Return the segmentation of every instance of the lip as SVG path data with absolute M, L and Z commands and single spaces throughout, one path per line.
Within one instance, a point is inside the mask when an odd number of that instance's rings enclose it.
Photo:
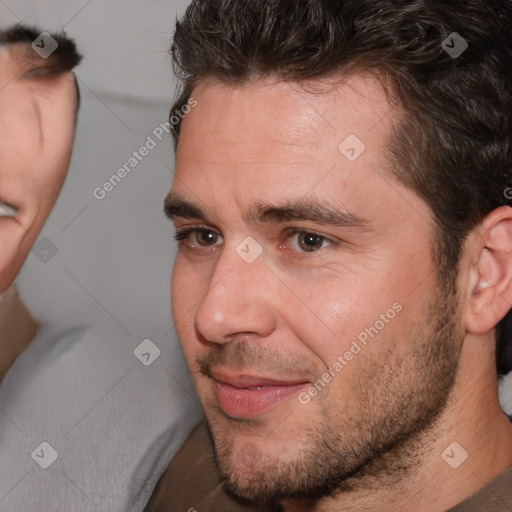
M 302 380 L 292 380 L 288 381 L 261 376 L 247 375 L 230 376 L 212 372 L 215 393 L 220 409 L 229 416 L 236 418 L 249 418 L 259 416 L 276 407 L 281 403 L 292 396 L 296 396 L 302 389 L 309 385 L 309 382 Z

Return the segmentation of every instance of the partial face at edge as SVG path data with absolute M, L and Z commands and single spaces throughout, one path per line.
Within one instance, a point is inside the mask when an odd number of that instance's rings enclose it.
M 65 69 L 68 64 L 73 67 L 79 58 L 73 49 L 66 57 L 70 62 L 61 61 L 58 56 L 59 48 L 47 60 L 40 57 L 31 47 L 30 43 L 18 42 L 11 44 L 0 44 L 0 202 L 15 208 L 15 216 L 6 216 L 5 206 L 0 217 L 0 293 L 4 292 L 16 277 L 53 207 L 64 181 L 69 166 L 75 129 L 77 102 L 77 91 L 73 75 Z
M 198 104 L 184 120 L 177 155 L 175 178 L 166 206 L 181 239 L 172 278 L 172 306 L 175 325 L 214 439 L 219 465 L 229 488 L 241 497 L 262 501 L 275 497 L 325 496 L 335 491 L 351 471 L 370 466 L 378 451 L 385 451 L 398 439 L 419 433 L 442 411 L 455 377 L 457 356 L 463 336 L 454 298 L 438 288 L 431 253 L 433 215 L 423 200 L 384 173 L 385 147 L 393 116 L 379 80 L 357 75 L 340 87 L 324 94 L 310 94 L 291 84 L 265 82 L 238 89 L 219 85 L 200 86 L 192 93 Z M 353 133 L 367 146 L 363 153 L 351 162 L 358 149 Z

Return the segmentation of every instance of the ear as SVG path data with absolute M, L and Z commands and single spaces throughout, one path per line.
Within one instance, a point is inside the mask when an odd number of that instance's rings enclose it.
M 474 254 L 473 262 L 470 270 L 469 289 L 469 307 L 466 312 L 465 324 L 467 332 L 475 334 L 483 334 L 491 331 L 512 307 L 512 207 L 503 206 L 494 210 L 486 216 L 478 228 L 478 235 L 472 239 L 470 251 Z

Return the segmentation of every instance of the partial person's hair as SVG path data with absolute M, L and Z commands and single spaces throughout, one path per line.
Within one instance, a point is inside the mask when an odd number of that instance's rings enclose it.
M 44 69 L 47 74 L 57 74 L 72 71 L 82 60 L 82 55 L 78 52 L 75 42 L 64 33 L 52 33 L 51 36 L 57 43 L 57 49 L 50 56 L 45 59 L 40 57 L 34 50 L 27 54 L 37 65 Z M 16 44 L 31 44 L 41 35 L 41 30 L 34 27 L 18 24 L 5 29 L 0 30 L 0 47 Z M 75 78 L 77 97 L 77 111 L 80 103 L 80 90 Z
M 502 205 L 512 205 L 512 162 L 512 0 L 193 0 L 177 25 L 171 52 L 176 73 L 181 82 L 180 96 L 171 110 L 171 114 L 185 106 L 197 84 L 211 81 L 237 85 L 268 77 L 305 84 L 325 78 L 343 78 L 360 71 L 374 71 L 387 86 L 388 96 L 400 106 L 400 120 L 395 123 L 388 147 L 387 170 L 402 183 L 416 192 L 431 207 L 435 220 L 432 251 L 440 283 L 454 290 L 463 243 L 468 234 L 488 213 Z M 504 373 L 512 370 L 512 315 L 511 311 L 496 327 L 497 372 Z M 172 128 L 176 148 L 179 140 L 181 122 Z M 469 45 L 460 56 L 449 49 L 463 49 L 464 41 Z

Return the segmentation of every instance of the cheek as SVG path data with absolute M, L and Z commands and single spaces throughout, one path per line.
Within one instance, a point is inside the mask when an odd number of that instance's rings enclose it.
M 42 198 L 47 198 L 48 206 L 51 208 L 59 195 L 65 180 L 69 168 L 71 156 L 71 150 L 66 148 L 62 149 L 59 148 L 60 152 L 56 154 L 57 158 L 55 164 L 50 163 L 47 167 L 45 165 L 45 172 L 42 174 L 34 181 L 34 185 L 38 190 Z
M 404 304 L 415 299 L 410 297 L 406 299 L 405 292 L 396 288 L 391 281 L 373 278 L 369 279 L 352 278 L 348 281 L 339 279 L 318 283 L 302 295 L 303 304 L 298 307 L 287 307 L 284 303 L 280 313 L 286 320 L 286 324 L 292 328 L 296 337 L 321 359 L 325 368 L 331 367 L 339 356 L 347 355 L 350 360 L 354 359 L 364 352 L 387 350 L 387 340 L 403 336 L 404 323 L 410 315 L 406 315 Z M 415 307 L 406 309 L 414 313 Z
M 21 186 L 25 194 L 33 195 L 33 200 L 37 197 L 39 204 L 47 204 L 50 208 L 56 199 L 64 181 L 70 162 L 74 129 L 74 116 L 71 110 L 65 113 L 53 112 L 50 104 L 39 105 L 31 99 L 29 92 L 23 89 L 23 93 L 19 92 L 11 94 L 0 102 L 2 117 L 0 125 L 0 166 L 1 178 L 17 189 Z
M 194 333 L 194 315 L 202 297 L 204 297 L 208 291 L 208 279 L 202 276 L 195 267 L 190 265 L 189 262 L 178 253 L 173 267 L 171 283 L 171 305 L 174 324 L 178 335 L 182 344 L 186 344 L 188 340 Z
M 34 188 L 37 180 L 41 178 L 41 170 L 38 170 L 38 150 L 41 144 L 41 135 L 38 118 L 35 111 L 30 104 L 16 104 L 16 97 L 10 107 L 5 109 L 2 101 L 0 105 L 2 112 L 2 121 L 0 125 L 0 168 L 5 179 L 13 179 L 23 182 L 25 187 Z
M 58 195 L 66 177 L 71 160 L 74 129 L 74 125 L 67 119 L 60 119 L 61 128 L 52 141 L 44 148 L 42 153 L 39 154 L 38 159 L 42 172 L 38 174 L 35 185 L 43 195 L 54 201 Z
M 318 290 L 307 303 L 310 308 L 301 311 L 294 309 L 293 318 L 288 317 L 287 323 L 295 329 L 295 335 L 300 339 L 322 360 L 326 369 L 330 367 L 341 356 L 350 349 L 351 344 L 370 322 L 374 322 L 379 310 L 371 301 L 361 299 L 369 296 L 365 291 L 352 288 L 350 293 L 340 293 L 340 288 L 331 287 Z

